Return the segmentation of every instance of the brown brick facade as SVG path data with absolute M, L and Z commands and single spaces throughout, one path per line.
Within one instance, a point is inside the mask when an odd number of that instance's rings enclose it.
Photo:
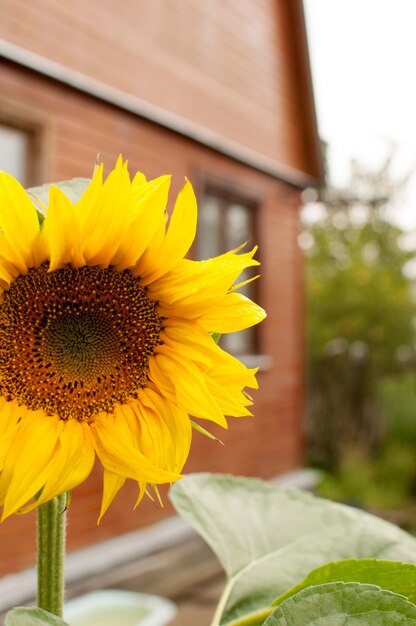
M 65 3 L 58 0 L 4 0 L 0 5 L 0 37 L 41 55 L 181 116 L 289 166 L 317 175 L 316 149 L 306 131 L 307 101 L 298 84 L 307 61 L 298 41 L 300 34 L 298 0 L 142 0 L 104 0 L 95 2 L 80 0 Z
M 307 113 L 297 81 L 307 61 L 297 51 L 294 13 L 299 2 L 260 0 L 209 0 L 144 0 L 138 12 L 136 0 L 89 2 L 78 0 L 66 5 L 56 0 L 16 0 L 0 3 L 0 36 L 22 46 L 163 107 L 313 178 L 320 173 L 312 133 L 306 129 L 313 118 Z M 232 159 L 187 138 L 7 60 L 0 61 L 0 120 L 33 129 L 37 139 L 36 177 L 46 182 L 90 175 L 98 151 L 109 171 L 120 153 L 129 160 L 131 173 L 140 169 L 150 178 L 166 173 L 173 173 L 172 200 L 188 176 L 199 194 L 203 179 L 217 180 L 256 200 L 258 239 L 262 264 L 259 297 L 269 316 L 259 330 L 260 352 L 270 358 L 270 367 L 258 375 L 260 390 L 255 393 L 254 418 L 229 419 L 229 432 L 210 426 L 226 445 L 222 446 L 195 433 L 191 455 L 184 471 L 211 471 L 270 477 L 297 467 L 302 463 L 302 277 L 301 259 L 297 244 L 300 189 Z M 133 513 L 136 485 L 128 484 L 121 491 L 100 526 L 96 527 L 101 495 L 101 470 L 97 466 L 92 476 L 74 492 L 69 514 L 69 547 L 73 549 L 143 526 L 172 512 L 166 497 L 164 512 L 147 500 Z M 35 514 L 7 519 L 0 527 L 0 576 L 35 563 Z
M 299 194 L 298 190 L 212 152 L 192 142 L 71 90 L 9 64 L 4 64 L 0 77 L 0 93 L 13 94 L 16 115 L 21 110 L 27 115 L 31 109 L 38 122 L 44 119 L 50 178 L 56 180 L 90 175 L 96 152 L 101 152 L 105 163 L 110 167 L 120 152 L 129 159 L 132 171 L 141 168 L 150 178 L 163 173 L 173 173 L 173 192 L 178 191 L 186 175 L 197 184 L 202 173 L 216 175 L 259 199 L 258 225 L 262 261 L 260 290 L 262 303 L 269 312 L 260 332 L 261 352 L 272 358 L 274 367 L 259 375 L 260 391 L 255 394 L 255 418 L 231 419 L 229 432 L 218 431 L 218 436 L 226 443 L 224 447 L 195 434 L 192 454 L 185 471 L 207 470 L 265 476 L 271 476 L 298 466 L 301 461 L 301 438 L 300 434 L 302 338 L 299 331 L 301 318 L 300 258 L 296 242 L 297 235 Z M 145 502 L 134 514 L 131 510 L 135 497 L 135 485 L 124 488 L 98 529 L 96 523 L 100 500 L 101 476 L 98 467 L 92 478 L 75 492 L 69 515 L 69 545 L 73 547 L 100 540 L 115 533 L 126 531 L 158 519 L 169 511 L 162 512 L 149 502 Z M 7 520 L 0 528 L 1 558 L 0 573 L 6 573 L 33 562 L 34 548 L 34 520 L 32 515 Z M 3 99 L 0 103 L 3 109 L 10 103 Z

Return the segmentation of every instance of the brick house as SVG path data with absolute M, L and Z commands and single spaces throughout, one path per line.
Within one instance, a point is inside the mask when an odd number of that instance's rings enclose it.
M 196 257 L 205 258 L 245 240 L 259 243 L 262 279 L 253 284 L 256 299 L 268 310 L 268 318 L 259 329 L 226 338 L 228 348 L 251 364 L 260 366 L 260 390 L 255 394 L 254 418 L 230 420 L 230 431 L 216 433 L 226 443 L 224 447 L 196 435 L 186 470 L 227 472 L 270 477 L 295 469 L 302 464 L 302 261 L 297 245 L 299 196 L 305 187 L 318 184 L 322 176 L 301 0 L 141 0 L 60 3 L 55 0 L 3 0 L 0 4 L 0 167 L 16 175 L 26 185 L 90 175 L 98 151 L 109 170 L 119 153 L 129 159 L 131 172 L 140 169 L 149 177 L 173 173 L 173 198 L 187 176 L 194 184 L 200 203 L 200 230 L 193 252 Z M 147 501 L 135 512 L 131 511 L 137 488 L 132 484 L 124 487 L 98 529 L 96 523 L 101 497 L 101 473 L 98 466 L 89 480 L 75 491 L 69 514 L 69 547 L 74 549 L 135 529 L 172 513 L 168 503 L 163 512 Z M 10 518 L 0 526 L 0 575 L 15 571 L 35 562 L 34 514 Z

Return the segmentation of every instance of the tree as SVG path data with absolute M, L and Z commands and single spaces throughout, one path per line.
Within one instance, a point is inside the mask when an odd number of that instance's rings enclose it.
M 329 186 L 321 190 L 311 212 L 311 205 L 306 207 L 306 216 L 300 241 L 307 257 L 307 326 L 309 365 L 309 387 L 308 420 L 313 460 L 325 465 L 334 465 L 344 447 L 373 445 L 380 436 L 380 418 L 375 395 L 376 382 L 382 377 L 397 370 L 398 355 L 412 355 L 415 342 L 416 305 L 412 292 L 412 282 L 405 270 L 416 252 L 403 247 L 404 232 L 388 218 L 390 205 L 403 189 L 406 179 L 395 180 L 391 172 L 393 159 L 389 156 L 378 170 L 369 171 L 356 163 L 352 164 L 350 181 L 347 187 L 342 189 Z M 314 219 L 306 219 L 313 212 Z

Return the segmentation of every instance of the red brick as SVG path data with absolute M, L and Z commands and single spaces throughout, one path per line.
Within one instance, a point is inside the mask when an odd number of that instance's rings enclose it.
M 76 0 L 68 5 L 57 0 L 13 0 L 0 6 L 0 36 L 194 120 L 266 155 L 316 176 L 317 170 L 301 96 L 297 78 L 293 11 L 297 1 L 245 0 L 150 0 L 117 2 L 110 0 L 92 3 Z M 230 431 L 209 426 L 225 443 L 224 447 L 196 434 L 186 471 L 212 471 L 269 477 L 299 466 L 302 459 L 302 362 L 303 358 L 301 257 L 297 246 L 299 190 L 181 136 L 4 60 L 0 66 L 0 118 L 12 114 L 35 122 L 43 131 L 45 141 L 39 168 L 45 181 L 90 175 L 97 151 L 101 153 L 108 171 L 120 152 L 129 160 L 132 172 L 139 168 L 152 178 L 164 173 L 173 173 L 172 193 L 176 194 L 187 175 L 195 184 L 198 195 L 203 175 L 225 180 L 259 200 L 259 240 L 262 263 L 259 293 L 269 316 L 260 329 L 261 350 L 272 359 L 273 367 L 258 374 L 260 390 L 255 393 L 254 418 L 230 419 Z M 133 482 L 125 485 L 99 527 L 96 523 L 100 506 L 102 471 L 98 465 L 88 481 L 74 491 L 69 517 L 69 549 L 74 549 L 143 526 L 172 513 L 168 500 L 164 512 L 146 499 L 136 512 L 132 512 L 137 490 Z M 1 575 L 33 564 L 35 553 L 35 514 L 16 516 L 0 525 Z
M 14 0 L 0 4 L 0 37 L 186 118 L 270 157 L 305 172 L 318 174 L 315 149 L 310 145 L 314 138 L 314 130 L 310 128 L 310 114 L 305 109 L 307 64 L 299 40 L 299 0 L 208 0 L 143 0 L 87 2 L 80 0 L 64 3 L 59 0 Z

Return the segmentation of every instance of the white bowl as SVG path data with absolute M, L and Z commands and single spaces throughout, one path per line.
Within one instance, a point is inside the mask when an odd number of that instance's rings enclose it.
M 64 619 L 72 626 L 165 626 L 173 619 L 177 612 L 176 606 L 171 601 L 157 596 L 130 591 L 114 589 L 107 589 L 89 593 L 69 601 L 65 603 L 64 612 Z

